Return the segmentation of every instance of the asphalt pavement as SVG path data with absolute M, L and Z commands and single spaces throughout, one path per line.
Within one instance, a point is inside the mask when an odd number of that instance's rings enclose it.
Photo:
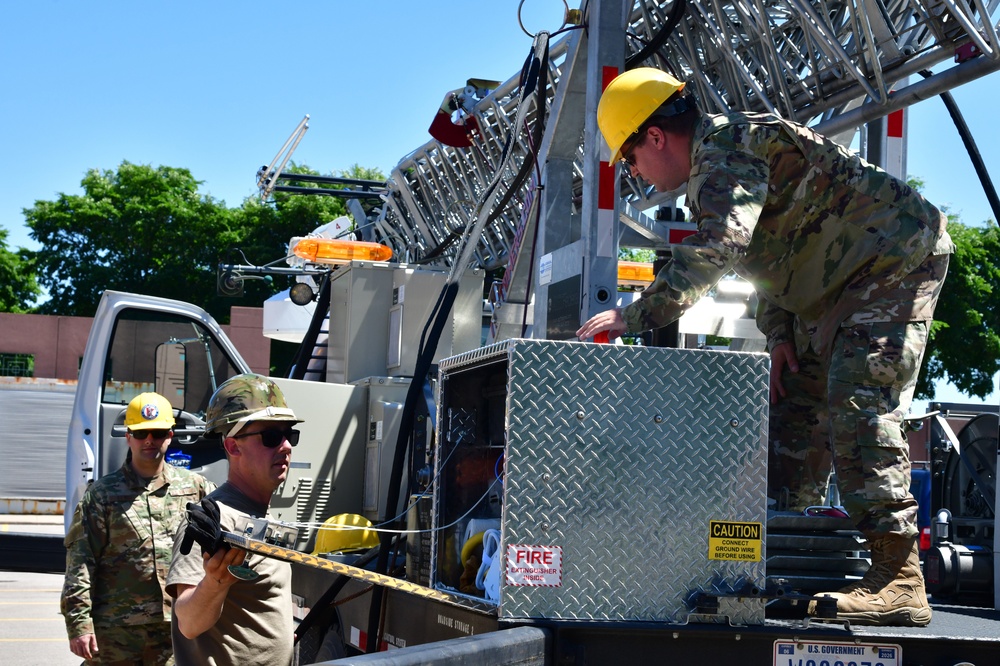
M 16 571 L 0 569 L 0 663 L 13 666 L 77 666 L 82 660 L 70 653 L 63 620 L 59 612 L 59 600 L 64 576 L 59 573 L 42 573 L 20 570 Z M 0 533 L 17 533 L 60 537 L 64 534 L 63 515 L 0 514 Z

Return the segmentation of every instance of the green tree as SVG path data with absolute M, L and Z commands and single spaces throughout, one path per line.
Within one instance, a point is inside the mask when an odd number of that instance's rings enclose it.
M 626 261 L 648 263 L 653 263 L 656 259 L 656 251 L 649 249 L 627 248 L 620 248 L 618 252 L 618 259 L 621 261 Z
M 257 266 L 283 259 L 292 236 L 304 236 L 319 226 L 347 214 L 343 199 L 330 195 L 275 192 L 269 201 L 262 202 L 256 197 L 247 198 L 237 213 L 240 227 L 244 230 L 238 245 L 248 261 Z M 283 173 L 288 174 L 321 175 L 307 166 L 292 163 Z M 342 187 L 300 182 L 296 186 L 318 191 L 345 189 Z
M 316 228 L 341 216 L 348 215 L 344 200 L 338 196 L 318 193 L 324 191 L 343 190 L 346 186 L 300 182 L 295 185 L 317 191 L 316 195 L 280 192 L 276 192 L 268 202 L 262 202 L 257 198 L 248 198 L 239 211 L 239 227 L 245 230 L 240 246 L 247 259 L 257 265 L 282 259 L 292 236 L 304 236 Z M 384 176 L 376 169 L 366 169 L 355 164 L 348 172 L 341 172 L 340 178 L 385 181 Z M 283 173 L 287 176 L 295 174 L 321 175 L 306 165 L 291 164 Z
M 386 181 L 386 176 L 377 168 L 367 168 L 355 163 L 349 169 L 340 172 L 340 177 L 359 180 Z
M 289 278 L 245 281 L 243 296 L 238 299 L 217 294 L 218 264 L 281 265 L 291 237 L 306 235 L 318 226 L 347 213 L 343 200 L 335 196 L 276 193 L 267 203 L 250 196 L 237 208 L 227 208 L 224 203 L 198 193 L 199 182 L 186 169 L 137 165 L 125 161 L 115 170 L 90 170 L 81 183 L 83 195 L 60 194 L 55 201 L 38 201 L 24 212 L 32 237 L 46 249 L 25 256 L 26 266 L 32 266 L 50 297 L 37 310 L 46 314 L 92 316 L 103 290 L 114 289 L 188 301 L 204 308 L 220 321 L 227 322 L 232 305 L 257 306 L 289 282 Z M 355 166 L 343 177 L 385 180 L 378 171 Z M 285 172 L 320 175 L 307 166 L 293 164 Z M 314 188 L 331 186 L 303 183 L 304 187 Z
M 240 240 L 231 211 L 210 197 L 197 194 L 198 184 L 188 170 L 161 166 L 157 168 L 123 161 L 116 171 L 90 170 L 81 182 L 83 195 L 60 194 L 56 201 L 38 201 L 24 212 L 32 237 L 45 248 L 33 254 L 39 281 L 50 297 L 37 308 L 40 313 L 85 316 L 92 315 L 105 288 L 186 300 L 205 307 L 215 292 L 215 268 L 220 247 L 226 247 Z M 213 315 L 225 314 L 209 307 Z
M 923 368 L 916 393 L 918 398 L 933 398 L 933 382 L 948 379 L 966 395 L 983 398 L 993 391 L 993 378 L 1000 369 L 1000 228 L 991 220 L 980 226 L 967 226 L 959 222 L 956 216 L 949 215 L 948 230 L 956 246 L 936 309 Z
M 8 230 L 0 228 L 0 312 L 23 313 L 29 311 L 32 304 L 41 292 L 37 282 L 32 261 L 27 250 L 21 248 L 17 253 L 7 248 Z

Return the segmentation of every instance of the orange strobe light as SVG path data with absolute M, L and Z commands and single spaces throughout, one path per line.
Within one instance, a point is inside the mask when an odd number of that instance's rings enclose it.
M 356 260 L 361 261 L 387 261 L 391 258 L 393 253 L 390 247 L 377 243 L 349 240 L 314 238 L 302 238 L 297 241 L 292 248 L 293 254 L 312 263 L 323 263 L 334 264 L 345 263 Z

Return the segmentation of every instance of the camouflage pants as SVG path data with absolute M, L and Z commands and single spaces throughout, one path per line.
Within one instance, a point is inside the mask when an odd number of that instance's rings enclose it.
M 931 257 L 894 289 L 852 319 L 864 320 L 867 313 L 872 321 L 846 325 L 839 330 L 828 358 L 822 358 L 807 346 L 798 348 L 799 373 L 784 372 L 782 380 L 787 396 L 771 407 L 768 481 L 769 495 L 790 511 L 825 502 L 830 467 L 836 472 L 841 501 L 861 532 L 873 535 L 892 533 L 915 536 L 916 502 L 909 492 L 910 468 L 908 445 L 900 425 L 910 407 L 927 340 L 929 321 L 878 321 L 887 313 L 904 314 L 908 303 L 919 303 L 921 312 L 933 311 L 947 268 L 948 256 Z
M 172 666 L 174 662 L 171 638 L 170 622 L 158 622 L 144 625 L 124 625 L 112 627 L 95 627 L 95 634 L 99 653 L 97 659 L 85 662 L 89 665 L 114 666 Z

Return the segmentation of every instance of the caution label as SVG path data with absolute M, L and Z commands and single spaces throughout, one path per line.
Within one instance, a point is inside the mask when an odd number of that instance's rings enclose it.
M 748 522 L 710 521 L 709 548 L 708 556 L 709 560 L 761 561 L 763 556 L 763 523 Z

